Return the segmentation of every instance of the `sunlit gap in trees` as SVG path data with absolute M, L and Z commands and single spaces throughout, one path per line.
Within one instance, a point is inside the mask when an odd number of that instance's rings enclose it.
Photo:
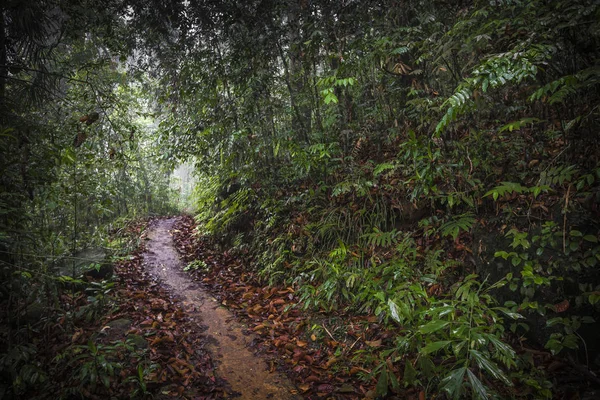
M 171 175 L 170 184 L 171 189 L 173 189 L 175 193 L 175 198 L 173 199 L 176 204 L 177 208 L 187 213 L 193 211 L 193 201 L 192 196 L 197 180 L 195 173 L 194 162 L 192 161 L 186 161 L 176 167 Z

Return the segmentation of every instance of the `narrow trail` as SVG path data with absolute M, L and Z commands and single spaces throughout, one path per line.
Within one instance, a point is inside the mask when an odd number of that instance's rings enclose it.
M 208 348 L 216 365 L 216 374 L 227 381 L 230 386 L 229 397 L 236 397 L 242 399 L 279 399 L 283 400 L 300 398 L 294 394 L 294 387 L 287 377 L 276 372 L 271 373 L 267 369 L 265 361 L 252 353 L 248 347 L 253 338 L 243 334 L 241 325 L 235 321 L 234 316 L 224 308 L 207 292 L 182 271 L 182 265 L 169 232 L 177 218 L 158 220 L 148 234 L 147 251 L 144 256 L 145 265 L 150 273 L 166 285 L 172 293 L 182 298 L 189 317 L 197 321 L 200 329 L 205 329 L 203 333 L 208 339 Z

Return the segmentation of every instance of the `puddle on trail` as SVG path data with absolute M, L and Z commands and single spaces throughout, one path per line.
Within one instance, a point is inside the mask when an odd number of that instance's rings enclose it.
M 295 400 L 300 398 L 292 393 L 294 387 L 286 376 L 269 372 L 264 360 L 252 353 L 248 346 L 253 338 L 243 334 L 241 325 L 235 321 L 233 315 L 221 306 L 210 294 L 189 278 L 181 269 L 181 263 L 169 232 L 176 220 L 172 218 L 157 221 L 148 234 L 147 251 L 145 255 L 145 264 L 152 275 L 158 278 L 172 289 L 173 293 L 181 297 L 186 307 L 186 312 L 190 317 L 199 319 L 198 324 L 207 327 L 204 333 L 208 339 L 208 348 L 216 365 L 216 374 L 227 381 L 231 387 L 231 393 L 228 393 L 231 398 L 250 399 Z

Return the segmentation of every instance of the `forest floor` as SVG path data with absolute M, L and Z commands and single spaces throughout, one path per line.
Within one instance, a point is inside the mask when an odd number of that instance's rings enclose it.
M 226 381 L 227 385 L 223 394 L 227 397 L 239 397 L 243 399 L 295 399 L 297 391 L 287 377 L 280 372 L 268 369 L 267 362 L 254 354 L 253 347 L 256 342 L 255 335 L 247 331 L 247 327 L 237 322 L 234 316 L 199 284 L 192 281 L 191 277 L 183 271 L 183 265 L 175 248 L 170 233 L 176 218 L 157 220 L 151 225 L 144 255 L 144 265 L 152 275 L 158 279 L 161 285 L 165 285 L 169 293 L 181 299 L 185 314 L 189 319 L 195 322 L 202 333 L 215 366 L 215 375 Z
M 282 399 L 293 398 L 292 394 L 308 399 L 376 399 L 378 393 L 385 392 L 389 383 L 385 376 L 407 374 L 402 366 L 391 362 L 389 357 L 384 355 L 386 349 L 393 348 L 395 333 L 373 316 L 344 311 L 326 312 L 312 311 L 304 309 L 293 287 L 265 285 L 258 275 L 249 268 L 242 255 L 218 248 L 208 239 L 197 234 L 195 220 L 187 215 L 176 218 L 156 221 L 152 226 L 147 248 L 164 255 L 164 261 L 156 261 L 157 254 L 149 254 L 148 261 L 154 264 L 155 273 L 183 298 L 190 315 L 198 315 L 208 328 L 205 333 L 212 343 L 211 349 L 217 362 L 217 375 L 227 380 L 235 392 L 248 393 L 258 389 L 257 396 L 241 395 L 245 399 L 260 399 L 276 385 L 284 389 L 272 398 Z M 555 398 L 576 398 L 588 379 L 596 382 L 595 375 L 585 374 L 566 361 L 556 358 L 546 351 L 521 348 L 520 352 L 530 352 L 535 364 L 549 371 L 548 378 L 555 382 L 557 390 Z M 425 389 L 416 387 L 398 387 L 394 394 L 388 392 L 386 399 L 422 400 L 427 397 Z M 244 379 L 265 385 L 262 389 L 247 385 L 247 392 L 239 388 Z M 523 397 L 532 396 L 530 389 L 521 385 Z M 597 392 L 588 390 L 587 395 L 579 398 L 596 398 Z M 386 360 L 384 364 L 389 374 L 380 374 L 382 360 Z M 180 262 L 173 248 L 173 244 L 179 254 Z M 157 263 L 166 266 L 157 269 Z M 291 389 L 290 380 L 297 390 Z M 289 380 L 280 373 L 285 372 Z
M 351 400 L 379 398 L 417 400 L 432 398 L 426 387 L 397 385 L 391 393 L 387 391 L 393 376 L 406 376 L 412 371 L 389 356 L 398 335 L 397 328 L 381 323 L 376 316 L 347 310 L 326 311 L 304 308 L 294 287 L 283 285 L 268 285 L 251 269 L 243 253 L 220 248 L 211 240 L 198 234 L 194 220 L 190 215 L 129 223 L 118 235 L 132 252 L 115 262 L 115 281 L 91 281 L 84 292 L 74 285 L 84 281 L 71 279 L 60 297 L 63 308 L 70 310 L 70 321 L 63 316 L 34 339 L 40 342 L 40 365 L 45 365 L 52 382 L 49 386 L 31 385 L 22 389 L 18 398 L 90 398 L 136 398 L 213 400 L 234 398 L 245 399 L 322 399 Z M 515 350 L 528 356 L 553 384 L 556 399 L 599 399 L 598 377 L 572 361 L 554 356 L 544 349 L 516 342 Z M 518 384 L 519 398 L 537 398 L 528 386 Z M 503 398 L 512 397 L 498 388 Z
M 229 251 L 217 248 L 207 238 L 196 235 L 194 218 L 183 216 L 174 219 L 158 221 L 158 232 L 163 232 L 173 223 L 171 234 L 186 271 L 182 276 L 181 267 L 176 271 L 166 269 L 158 274 L 169 273 L 170 277 L 163 277 L 165 282 L 173 278 L 178 292 L 185 293 L 193 279 L 192 290 L 200 290 L 202 300 L 199 304 L 210 302 L 208 309 L 228 315 L 226 311 L 216 305 L 225 306 L 234 316 L 238 323 L 221 328 L 216 323 L 214 332 L 219 340 L 232 334 L 227 330 L 234 326 L 238 327 L 233 335 L 237 338 L 243 335 L 242 343 L 248 343 L 255 356 L 263 366 L 263 372 L 254 367 L 252 379 L 261 380 L 265 369 L 283 383 L 276 371 L 284 371 L 297 389 L 289 392 L 306 399 L 373 399 L 377 397 L 378 386 L 385 385 L 375 368 L 380 364 L 379 351 L 393 342 L 395 336 L 372 315 L 357 315 L 340 312 L 323 313 L 303 309 L 294 288 L 281 285 L 267 285 L 247 266 L 242 257 L 233 255 Z M 402 390 L 402 397 L 388 394 L 388 399 L 402 398 L 411 400 L 424 399 L 425 391 L 410 388 Z M 204 324 L 211 327 L 213 315 L 204 317 Z M 220 353 L 229 342 L 223 341 L 218 343 Z M 397 366 L 387 366 L 396 373 Z M 155 247 L 151 239 L 148 248 Z M 227 370 L 223 376 L 229 380 Z M 241 397 L 251 399 L 262 397 Z M 291 397 L 275 396 L 282 399 Z
M 375 353 L 384 341 L 392 339 L 392 335 L 380 327 L 374 317 L 362 316 L 323 315 L 303 311 L 298 305 L 298 299 L 292 287 L 265 285 L 247 268 L 242 260 L 216 248 L 195 233 L 193 217 L 181 217 L 152 220 L 147 230 L 141 267 L 163 291 L 163 301 L 175 301 L 186 322 L 193 326 L 198 345 L 207 352 L 214 369 L 214 382 L 211 392 L 214 397 L 253 399 L 375 399 L 377 376 L 350 359 L 358 353 Z M 205 390 L 195 393 L 193 381 L 178 380 L 178 391 L 188 398 L 201 398 Z M 404 399 L 422 399 L 423 393 L 407 390 Z M 179 340 L 176 336 L 171 351 L 176 356 L 181 349 L 176 348 Z M 206 366 L 197 369 L 197 373 L 211 376 Z M 148 318 L 154 323 L 158 320 L 156 314 Z

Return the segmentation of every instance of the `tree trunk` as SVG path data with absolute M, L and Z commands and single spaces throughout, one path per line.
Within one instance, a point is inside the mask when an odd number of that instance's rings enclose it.
M 293 118 L 293 128 L 300 133 L 300 137 L 308 143 L 311 129 L 311 112 L 310 108 L 305 100 L 303 92 L 305 85 L 305 58 L 301 47 L 302 43 L 301 32 L 301 15 L 302 11 L 297 1 L 292 0 L 289 4 L 288 13 L 289 41 L 289 70 L 290 90 L 294 92 L 293 96 L 296 108 Z

